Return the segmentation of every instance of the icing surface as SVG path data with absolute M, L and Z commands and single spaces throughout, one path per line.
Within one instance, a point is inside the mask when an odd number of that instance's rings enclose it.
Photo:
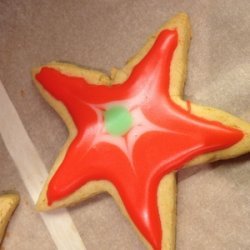
M 104 112 L 104 119 L 105 127 L 108 133 L 115 135 L 123 135 L 127 133 L 130 129 L 132 125 L 133 120 L 131 115 L 129 111 L 125 108 L 121 106 L 114 106 Z
M 77 135 L 70 146 L 62 163 L 50 181 L 48 186 L 47 197 L 49 205 L 71 194 L 89 181 L 96 180 L 107 180 L 113 183 L 117 189 L 131 219 L 141 233 L 155 250 L 161 248 L 162 233 L 159 213 L 157 205 L 157 188 L 162 177 L 171 171 L 179 169 L 187 162 L 201 154 L 227 148 L 241 140 L 243 133 L 236 129 L 225 126 L 218 122 L 205 120 L 192 114 L 191 105 L 187 102 L 187 110 L 183 109 L 172 101 L 169 94 L 170 74 L 170 67 L 173 54 L 178 44 L 178 34 L 176 30 L 163 30 L 158 36 L 153 46 L 141 62 L 135 66 L 129 78 L 122 84 L 117 84 L 110 86 L 91 85 L 83 77 L 68 76 L 57 70 L 49 67 L 43 67 L 36 76 L 37 81 L 56 99 L 63 103 L 72 117 L 78 131 Z

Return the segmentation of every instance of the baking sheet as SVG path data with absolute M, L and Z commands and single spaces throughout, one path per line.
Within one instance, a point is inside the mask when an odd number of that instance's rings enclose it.
M 58 116 L 41 97 L 33 85 L 30 72 L 31 68 L 55 60 L 62 60 L 102 70 L 108 72 L 112 66 L 121 67 L 141 46 L 149 35 L 155 31 L 161 24 L 180 11 L 185 11 L 190 15 L 193 31 L 193 38 L 190 51 L 188 80 L 185 92 L 186 98 L 198 103 L 223 109 L 250 121 L 250 64 L 249 60 L 250 46 L 249 14 L 250 4 L 249 0 L 233 1 L 204 1 L 135 1 L 131 0 L 123 1 L 118 0 L 92 1 L 5 1 L 1 0 L 0 5 L 0 78 L 38 154 L 45 166 L 49 169 L 67 136 L 66 128 Z M 250 249 L 249 233 L 250 207 L 249 193 L 250 189 L 250 156 L 244 156 L 237 159 L 183 170 L 178 175 L 178 199 L 177 250 L 194 249 Z M 87 250 L 105 249 L 145 249 L 130 225 L 109 196 L 104 194 L 68 210 Z M 56 249 L 56 245 L 40 215 L 34 211 L 33 202 L 18 171 L 11 154 L 1 138 L 0 143 L 0 191 L 13 189 L 20 191 L 22 201 L 11 222 L 3 246 L 4 250 L 15 249 Z M 6 116 L 5 123 L 14 122 Z

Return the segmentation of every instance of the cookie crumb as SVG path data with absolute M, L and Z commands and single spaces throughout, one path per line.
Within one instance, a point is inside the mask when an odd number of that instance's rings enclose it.
M 25 96 L 25 92 L 22 88 L 20 91 L 21 96 L 24 97 Z

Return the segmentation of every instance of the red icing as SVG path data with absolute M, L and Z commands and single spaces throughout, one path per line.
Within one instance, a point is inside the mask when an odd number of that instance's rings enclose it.
M 61 165 L 49 183 L 47 195 L 49 205 L 69 195 L 88 182 L 94 180 L 109 180 L 115 185 L 132 220 L 142 234 L 156 250 L 161 248 L 162 233 L 157 203 L 157 188 L 162 177 L 171 171 L 181 168 L 187 162 L 201 154 L 226 148 L 238 142 L 244 136 L 241 131 L 227 127 L 217 122 L 210 121 L 197 117 L 189 112 L 191 107 L 187 102 L 188 110 L 183 109 L 171 101 L 169 93 L 170 66 L 173 55 L 178 43 L 178 36 L 177 31 L 164 30 L 159 35 L 152 48 L 145 57 L 133 70 L 129 78 L 122 85 L 104 86 L 90 85 L 84 78 L 65 75 L 54 69 L 47 67 L 43 67 L 36 77 L 42 86 L 55 98 L 61 101 L 67 108 L 78 130 L 78 134 L 71 144 Z M 124 136 L 113 136 L 106 133 L 103 122 L 102 112 L 113 105 L 124 105 L 131 113 L 134 120 L 133 128 Z

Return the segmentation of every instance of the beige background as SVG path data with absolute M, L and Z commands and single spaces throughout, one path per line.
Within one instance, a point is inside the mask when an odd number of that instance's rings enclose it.
M 180 11 L 186 11 L 190 16 L 193 29 L 193 39 L 190 52 L 189 72 L 185 96 L 195 102 L 220 108 L 242 117 L 250 122 L 250 13 L 250 0 L 235 0 L 165 1 L 102 0 L 82 1 L 30 1 L 13 1 L 0 0 L 0 77 L 24 124 L 27 131 L 46 166 L 51 165 L 67 136 L 66 130 L 62 122 L 55 113 L 40 96 L 31 81 L 30 69 L 53 60 L 62 60 L 106 71 L 113 66 L 121 67 L 125 61 L 139 49 L 147 37 L 169 18 Z M 180 171 L 178 178 L 178 207 L 177 250 L 250 249 L 250 155 L 238 159 Z M 123 217 L 111 198 L 106 195 L 101 195 L 69 210 L 75 223 L 88 250 L 129 250 L 145 249 L 128 222 Z M 15 167 L 14 163 L 0 137 L 0 190 L 15 189 L 21 193 L 22 202 L 13 219 L 3 245 L 5 250 L 20 249 L 52 250 L 56 248 L 40 217 L 34 210 L 32 202 Z

